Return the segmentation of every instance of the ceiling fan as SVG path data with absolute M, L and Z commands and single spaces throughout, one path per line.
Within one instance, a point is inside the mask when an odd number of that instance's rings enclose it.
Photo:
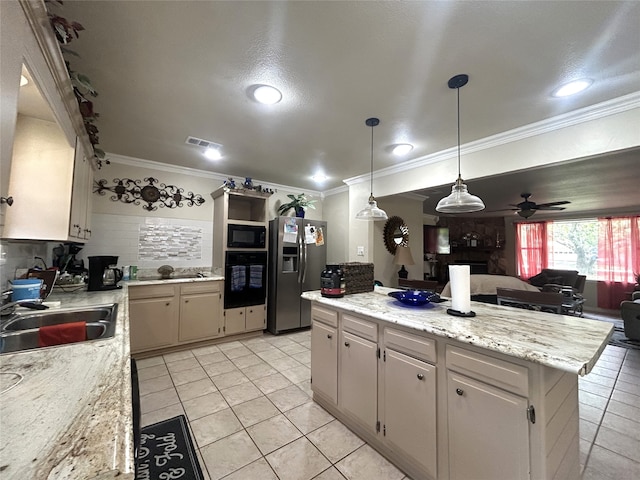
M 520 196 L 525 200 L 517 204 L 510 204 L 511 207 L 517 207 L 510 210 L 516 211 L 522 218 L 529 218 L 534 214 L 536 210 L 563 210 L 566 208 L 558 206 L 571 203 L 570 201 L 561 201 L 537 204 L 533 201 L 529 201 L 530 193 L 522 193 Z

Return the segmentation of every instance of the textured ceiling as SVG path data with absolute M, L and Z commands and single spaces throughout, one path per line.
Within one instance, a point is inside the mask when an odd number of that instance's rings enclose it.
M 94 101 L 99 114 L 100 146 L 107 152 L 186 167 L 320 191 L 343 185 L 342 180 L 369 172 L 370 134 L 365 118 L 377 115 L 382 121 L 375 131 L 375 170 L 456 146 L 456 96 L 446 83 L 454 74 L 467 73 L 471 81 L 461 91 L 461 141 L 466 143 L 640 90 L 640 2 L 590 1 L 463 2 L 453 1 L 396 2 L 144 1 L 65 1 L 61 8 L 53 3 L 50 9 L 87 28 L 68 46 L 82 57 L 69 57 L 74 70 L 87 74 L 100 94 Z M 253 84 L 272 84 L 284 92 L 282 102 L 269 106 L 257 104 L 246 94 Z M 562 99 L 550 97 L 551 91 L 564 82 L 583 77 L 595 79 L 592 87 L 581 95 Z M 201 149 L 184 144 L 189 135 L 223 144 L 223 159 L 213 162 L 204 159 Z M 416 146 L 402 161 L 390 154 L 391 145 L 406 142 Z M 330 177 L 323 185 L 316 185 L 309 177 L 320 168 Z M 520 191 L 508 191 L 509 203 L 518 203 Z M 556 201 L 556 192 L 548 192 L 553 198 L 533 197 L 539 202 Z

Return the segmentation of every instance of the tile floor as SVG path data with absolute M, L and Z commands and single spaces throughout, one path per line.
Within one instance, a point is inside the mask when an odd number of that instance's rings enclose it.
M 212 480 L 312 480 L 409 480 L 406 476 L 310 399 L 310 332 L 303 331 L 275 337 L 271 335 L 178 352 L 138 361 L 143 426 L 181 414 L 187 416 L 205 476 Z M 581 462 L 584 480 L 640 478 L 640 351 L 609 346 L 605 351 L 592 373 L 579 381 Z

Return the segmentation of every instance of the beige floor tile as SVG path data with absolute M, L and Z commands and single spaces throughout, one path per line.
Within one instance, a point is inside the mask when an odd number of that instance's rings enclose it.
M 607 411 L 604 416 L 602 422 L 602 426 L 612 429 L 636 440 L 640 441 L 640 423 L 637 423 L 640 419 L 630 420 L 626 418 Z
M 244 346 L 240 341 L 233 341 L 224 343 L 218 345 L 218 348 L 223 352 L 237 348 L 241 347 L 245 347 Z
M 141 425 L 142 427 L 154 424 L 158 422 L 172 418 L 176 416 L 185 414 L 182 404 L 178 403 L 173 405 L 149 412 L 141 415 Z
M 589 382 L 582 382 L 579 387 L 581 392 L 585 392 L 590 393 L 604 397 L 607 399 L 610 397 L 612 390 L 613 392 L 613 387 L 609 387 Z
M 219 375 L 233 371 L 238 370 L 236 366 L 229 360 L 225 360 L 223 361 L 211 364 L 205 365 L 203 367 L 206 372 L 210 377 L 214 377 Z
M 231 359 L 232 361 L 239 369 L 242 369 L 250 366 L 259 364 L 264 363 L 262 359 L 253 353 L 249 353 L 251 354 Z
M 265 394 L 268 394 L 287 387 L 293 384 L 289 380 L 280 373 L 276 373 L 276 374 L 256 379 L 252 382 Z
M 173 387 L 146 395 L 140 397 L 141 413 L 148 413 L 180 402 L 180 401 L 175 388 Z
M 138 377 L 139 381 L 142 381 L 161 376 L 169 374 L 169 372 L 165 364 L 161 364 L 143 368 L 138 368 Z
M 599 430 L 595 439 L 595 444 L 635 461 L 639 461 L 640 445 L 640 440 L 637 438 L 619 432 L 602 425 Z
M 580 439 L 593 443 L 598 428 L 598 424 L 580 418 L 579 423 L 579 435 Z
M 262 394 L 258 388 L 251 383 L 244 383 L 220 391 L 230 406 L 237 405 L 261 396 Z
M 340 461 L 334 466 L 349 480 L 399 480 L 403 479 L 405 475 L 393 465 L 368 445 L 364 445 Z
M 224 350 L 224 352 L 223 352 L 229 359 L 233 360 L 233 359 L 248 355 L 253 354 L 253 352 L 243 345 L 239 345 L 241 346 L 228 350 Z
M 261 458 L 256 461 L 236 471 L 223 480 L 279 480 L 268 463 L 264 458 Z
M 258 447 L 262 454 L 266 455 L 291 442 L 302 436 L 302 434 L 287 418 L 280 414 L 251 426 L 246 429 L 249 434 Z
M 309 401 L 309 398 L 306 393 L 293 384 L 292 386 L 282 389 L 267 395 L 267 396 L 281 412 L 284 412 Z
M 202 417 L 209 415 L 229 407 L 220 392 L 214 392 L 188 400 L 182 403 L 185 411 L 190 422 Z
M 607 407 L 607 411 L 609 412 L 634 421 L 640 421 L 640 407 L 619 402 L 620 401 L 612 400 L 611 399 Z
M 217 388 L 220 390 L 228 388 L 234 386 L 249 382 L 249 380 L 240 370 L 237 370 L 230 372 L 213 377 L 212 379 Z
M 176 387 L 179 397 L 182 402 L 217 391 L 217 389 L 211 380 L 208 377 L 204 379 L 182 385 Z
M 608 402 L 608 398 L 588 392 L 579 389 L 579 403 L 584 404 L 590 405 L 596 408 L 604 410 Z
M 214 352 L 207 354 L 200 355 L 196 357 L 200 364 L 204 366 L 228 360 L 226 356 L 222 352 L 218 351 L 219 352 Z
M 285 415 L 302 433 L 307 434 L 332 421 L 334 417 L 317 404 L 311 401 L 287 411 Z
M 305 350 L 304 352 L 303 352 L 291 355 L 292 358 L 306 366 L 310 366 L 311 360 L 311 354 L 310 350 L 306 349 Z
M 345 480 L 343 475 L 334 467 L 333 466 L 323 472 L 319 475 L 313 478 L 313 480 Z
M 634 461 L 602 447 L 594 445 L 588 460 L 582 480 L 610 480 L 633 479 L 640 478 L 640 463 Z
M 276 359 L 288 357 L 285 353 L 278 349 L 272 346 L 270 349 L 258 352 L 255 352 L 255 354 L 268 363 Z
M 593 423 L 599 424 L 604 414 L 604 410 L 593 407 L 589 405 L 579 404 L 579 413 L 580 419 L 584 419 Z
M 199 418 L 190 422 L 190 425 L 198 445 L 201 448 L 222 438 L 226 437 L 243 429 L 241 424 L 231 409 L 227 408 L 207 416 Z
M 618 390 L 640 396 L 640 382 L 634 383 L 626 382 L 619 379 L 615 386 L 615 389 Z
M 193 353 L 189 350 L 185 350 L 183 351 L 174 352 L 167 354 L 163 355 L 164 360 L 168 363 L 182 360 L 192 358 L 194 357 Z
M 300 366 L 291 369 L 285 370 L 281 372 L 284 376 L 288 378 L 292 383 L 297 384 L 305 381 L 309 381 L 311 376 L 310 368 L 301 364 Z
M 293 368 L 303 366 L 299 362 L 288 356 L 284 357 L 270 360 L 266 360 L 268 364 L 275 368 L 281 372 L 285 370 L 288 370 Z
M 263 341 L 259 343 L 258 342 L 251 344 L 246 344 L 247 348 L 248 348 L 253 352 L 256 354 L 277 349 L 271 345 L 271 344 L 265 341 Z
M 220 351 L 219 347 L 215 345 L 208 345 L 210 346 L 205 346 L 192 349 L 191 352 L 197 357 L 210 354 L 215 353 Z
M 640 405 L 640 396 L 639 396 L 618 390 L 614 390 L 611 396 L 611 399 L 619 402 L 634 406 Z
M 589 382 L 609 387 L 613 387 L 615 383 L 615 379 L 610 377 L 606 377 L 601 375 L 591 373 L 584 377 L 579 377 L 578 379 L 580 384 L 583 382 Z
M 301 345 L 309 349 L 311 348 L 311 342 L 310 340 L 306 340 L 306 341 L 299 342 L 300 344 Z
M 334 420 L 326 425 L 308 434 L 307 438 L 334 464 L 365 444 L 362 440 L 354 434 L 338 420 Z
M 207 467 L 211 480 L 217 480 L 261 458 L 261 454 L 247 433 L 243 430 L 201 448 L 201 453 Z
M 162 375 L 162 376 L 153 378 L 139 382 L 139 391 L 141 396 L 156 392 L 170 388 L 175 387 L 169 375 Z
M 243 372 L 249 379 L 254 380 L 271 375 L 277 373 L 277 370 L 272 367 L 263 361 L 262 363 L 248 367 L 242 369 Z
M 327 459 L 305 437 L 301 437 L 290 444 L 266 456 L 266 459 L 275 471 L 280 480 L 310 480 L 331 466 Z
M 232 408 L 242 424 L 246 427 L 250 426 L 277 415 L 281 412 L 270 402 L 268 398 L 263 395 L 252 400 L 233 406 Z
M 297 343 L 290 339 L 285 335 L 286 336 L 279 335 L 281 336 L 276 336 L 269 338 L 268 336 L 265 340 L 270 343 L 274 346 L 281 348 L 285 346 L 289 346 L 294 345 Z
M 167 367 L 170 373 L 175 373 L 191 369 L 200 367 L 200 364 L 197 359 L 193 356 L 189 357 L 191 358 L 182 359 L 167 363 Z
M 152 366 L 163 365 L 165 364 L 164 359 L 162 356 L 155 356 L 157 357 L 153 357 L 142 359 L 138 359 L 136 360 L 136 364 L 138 369 L 146 368 Z
M 296 354 L 310 351 L 305 347 L 304 347 L 297 343 L 292 343 L 292 344 L 279 347 L 282 351 L 286 353 L 287 355 L 292 356 Z
M 175 385 L 178 386 L 208 378 L 207 374 L 202 367 L 198 366 L 198 367 L 187 370 L 183 370 L 178 372 L 172 372 L 171 376 Z
M 197 458 L 203 474 L 203 480 L 211 480 L 211 477 L 209 476 L 205 461 L 204 460 L 199 449 L 196 452 Z
M 296 385 L 311 398 L 313 396 L 313 392 L 311 388 L 311 380 L 306 380 Z

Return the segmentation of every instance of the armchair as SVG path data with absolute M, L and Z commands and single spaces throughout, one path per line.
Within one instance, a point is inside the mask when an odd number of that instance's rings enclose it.
M 625 301 L 621 302 L 621 315 L 624 325 L 624 332 L 626 337 L 633 340 L 640 340 L 640 291 L 633 292 L 631 301 Z

